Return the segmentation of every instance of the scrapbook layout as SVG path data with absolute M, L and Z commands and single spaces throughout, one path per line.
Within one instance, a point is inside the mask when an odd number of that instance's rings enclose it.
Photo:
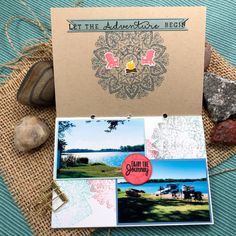
M 205 7 L 166 7 L 164 8 L 102 8 L 80 9 L 52 9 L 54 70 L 55 78 L 57 112 L 55 136 L 54 179 L 67 200 L 64 204 L 55 194 L 52 203 L 52 228 L 145 226 L 209 224 L 213 222 L 204 133 L 201 112 L 203 63 L 205 32 Z

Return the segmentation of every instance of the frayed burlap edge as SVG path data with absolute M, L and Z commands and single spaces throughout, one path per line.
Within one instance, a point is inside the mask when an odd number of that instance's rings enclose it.
M 89 235 L 94 229 L 51 229 L 51 213 L 49 210 L 45 215 L 38 214 L 33 210 L 32 206 L 40 199 L 43 189 L 51 184 L 53 177 L 53 161 L 54 139 L 55 108 L 32 108 L 21 105 L 16 100 L 16 92 L 22 80 L 29 69 L 35 62 L 39 61 L 52 60 L 52 49 L 51 42 L 47 42 L 38 45 L 29 55 L 25 57 L 16 64 L 17 69 L 13 71 L 5 85 L 0 88 L 1 113 L 0 114 L 0 134 L 1 138 L 0 153 L 0 168 L 1 174 L 4 178 L 14 199 L 26 218 L 32 230 L 35 235 L 44 236 L 53 235 L 57 236 L 72 235 L 78 235 L 85 236 Z M 15 150 L 13 142 L 14 126 L 20 119 L 27 115 L 33 115 L 37 116 L 46 122 L 50 128 L 51 134 L 48 141 L 40 148 L 30 153 L 20 153 Z
M 35 214 L 32 210 L 32 205 L 40 198 L 40 194 L 45 187 L 50 185 L 52 180 L 53 164 L 54 131 L 55 113 L 55 109 L 51 108 L 31 108 L 23 106 L 16 102 L 16 92 L 22 80 L 29 69 L 35 62 L 42 60 L 52 60 L 52 47 L 51 42 L 46 42 L 38 45 L 31 54 L 20 61 L 17 65 L 18 69 L 13 71 L 7 83 L 0 89 L 1 105 L 1 115 L 0 124 L 1 130 L 0 163 L 1 173 L 6 181 L 13 196 L 29 223 L 32 229 L 35 234 L 44 236 L 49 235 L 89 235 L 94 229 L 65 229 L 53 230 L 50 226 L 51 220 L 50 211 L 45 215 Z M 49 140 L 39 149 L 30 153 L 19 153 L 14 149 L 13 138 L 14 126 L 20 119 L 27 115 L 35 115 L 39 117 L 47 123 L 52 131 Z M 208 158 L 208 163 L 209 167 L 214 167 L 236 153 L 236 146 L 232 147 L 210 144 L 209 139 L 212 127 L 215 125 L 209 118 L 205 110 L 203 112 L 203 118 L 206 138 Z M 212 59 L 208 71 L 212 72 L 230 79 L 236 79 L 236 69 L 226 61 L 212 48 Z

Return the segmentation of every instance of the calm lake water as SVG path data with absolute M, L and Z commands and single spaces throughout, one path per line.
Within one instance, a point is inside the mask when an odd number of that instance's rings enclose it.
M 121 167 L 122 163 L 126 157 L 135 152 L 90 152 L 88 153 L 69 153 L 79 158 L 80 157 L 85 157 L 89 158 L 89 163 L 101 162 L 106 164 L 110 166 L 119 167 Z M 62 154 L 62 158 L 66 157 L 69 154 Z M 144 155 L 144 152 L 136 152 L 134 153 L 139 153 Z
M 200 191 L 203 193 L 208 193 L 208 185 L 207 181 L 195 181 L 193 182 L 174 182 L 152 183 L 147 183 L 143 185 L 132 185 L 128 183 L 118 183 L 117 187 L 121 189 L 121 190 L 125 190 L 131 188 L 133 188 L 139 190 L 143 190 L 147 193 L 151 193 L 153 194 L 159 190 L 161 185 L 163 187 L 164 187 L 168 184 L 179 184 L 179 188 L 181 189 L 183 185 L 192 186 L 196 187 L 195 188 L 195 191 Z

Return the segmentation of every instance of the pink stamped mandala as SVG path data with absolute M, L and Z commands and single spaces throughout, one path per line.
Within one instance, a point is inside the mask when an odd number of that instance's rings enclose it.
M 114 194 L 115 190 L 115 180 L 87 180 L 87 184 L 88 183 L 90 187 L 90 191 L 94 194 L 92 196 L 99 204 L 104 206 L 109 209 L 115 209 L 115 206 L 111 199 L 110 195 L 111 196 Z

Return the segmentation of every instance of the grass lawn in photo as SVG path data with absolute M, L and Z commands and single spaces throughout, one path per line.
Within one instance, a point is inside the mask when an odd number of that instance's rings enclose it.
M 103 163 L 96 163 L 92 164 L 82 164 L 78 166 L 74 167 L 70 167 L 60 168 L 62 169 L 58 170 L 58 174 L 59 178 L 90 178 L 95 176 L 98 177 L 109 177 L 113 176 L 114 177 L 118 177 L 122 176 L 121 171 L 121 169 L 122 168 L 109 166 Z
M 200 221 L 202 222 L 210 220 L 208 200 L 206 199 L 199 201 L 194 201 L 156 196 L 152 194 L 144 193 L 139 193 L 140 196 L 138 197 L 127 196 L 124 191 L 118 191 L 118 223 L 136 223 L 169 222 L 179 222 Z

